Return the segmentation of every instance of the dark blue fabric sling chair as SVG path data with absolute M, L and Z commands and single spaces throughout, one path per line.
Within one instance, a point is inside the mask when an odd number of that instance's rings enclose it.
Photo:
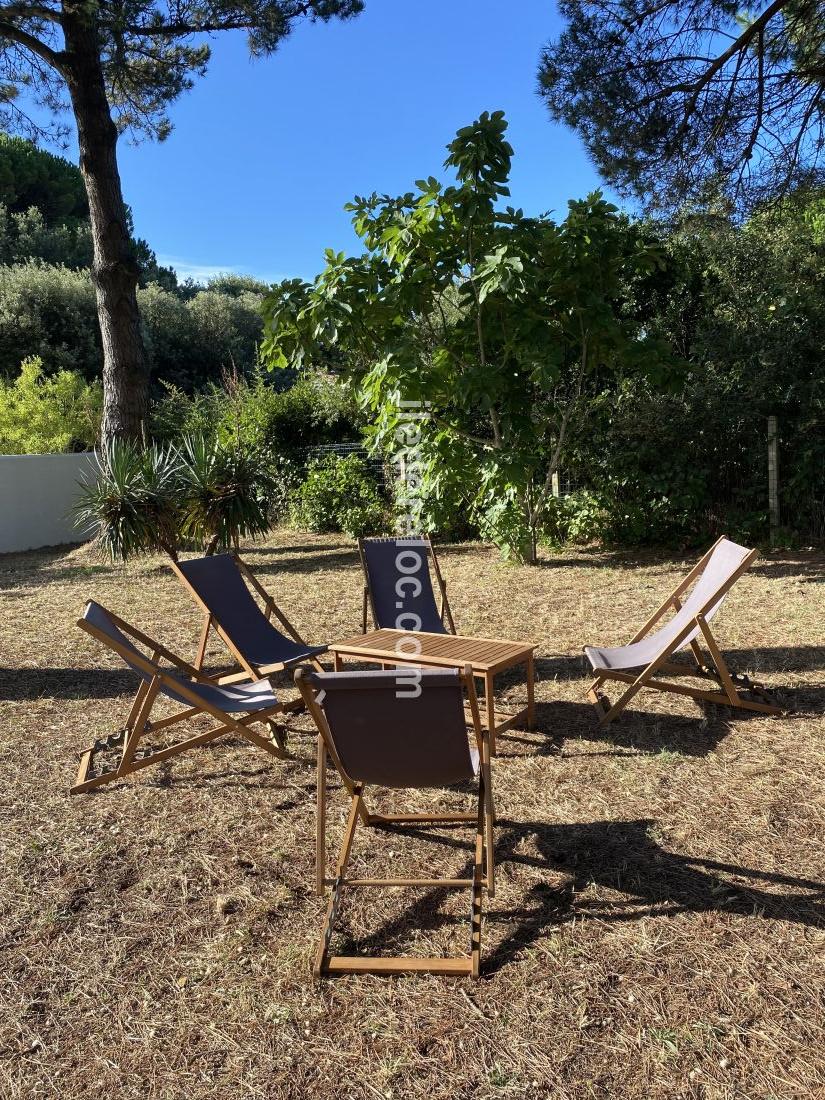
M 488 730 L 482 728 L 470 665 L 461 670 L 425 670 L 353 671 L 318 674 L 305 669 L 296 670 L 295 680 L 319 732 L 317 770 L 316 888 L 319 896 L 332 887 L 314 966 L 315 977 L 332 973 L 396 973 L 409 971 L 478 976 L 480 966 L 482 894 L 494 895 L 493 807 Z M 335 918 L 345 888 L 394 887 L 469 888 L 472 894 L 470 950 L 465 957 L 432 957 L 335 955 L 330 951 Z M 358 820 L 367 826 L 441 826 L 451 823 L 476 823 L 471 875 L 467 877 L 422 879 L 355 877 L 348 872 Z M 473 813 L 393 814 L 373 813 L 364 797 L 367 786 L 401 789 L 418 789 L 477 783 L 477 808 Z M 333 875 L 327 874 L 326 825 L 328 759 L 332 762 L 350 799 L 350 809 Z M 464 705 L 465 693 L 473 723 L 469 738 Z
M 367 611 L 369 607 L 375 629 L 395 629 L 439 633 L 457 633 L 447 596 L 446 583 L 442 577 L 433 545 L 427 536 L 415 537 L 382 537 L 359 539 L 359 549 L 365 580 L 363 596 L 362 630 L 367 632 Z M 437 604 L 430 571 L 430 561 L 441 598 Z
M 99 739 L 82 754 L 76 781 L 71 790 L 72 794 L 86 791 L 226 735 L 238 736 L 280 759 L 286 756 L 273 732 L 275 715 L 282 714 L 284 709 L 266 680 L 222 685 L 212 680 L 169 650 L 94 601 L 89 601 L 77 625 L 120 657 L 139 678 L 139 687 L 124 727 L 109 737 Z M 148 734 L 154 735 L 179 723 L 204 715 L 217 720 L 217 726 L 173 744 L 153 749 L 141 747 L 140 742 Z M 153 721 L 149 718 L 156 703 L 164 699 L 181 705 L 183 709 Z M 96 757 L 120 750 L 120 761 L 114 768 L 100 770 Z M 266 723 L 265 733 L 249 727 L 257 722 Z M 161 667 L 161 659 L 173 667 Z
M 237 554 L 227 553 L 176 562 L 172 567 L 188 592 L 204 613 L 204 623 L 194 667 L 202 668 L 210 629 L 214 629 L 243 671 L 219 679 L 221 683 L 245 679 L 259 679 L 307 662 L 322 671 L 317 658 L 326 651 L 327 645 L 314 646 L 306 644 L 272 598 Z M 252 592 L 258 596 L 264 605 L 262 609 Z M 281 624 L 282 632 L 273 621 L 273 617 Z

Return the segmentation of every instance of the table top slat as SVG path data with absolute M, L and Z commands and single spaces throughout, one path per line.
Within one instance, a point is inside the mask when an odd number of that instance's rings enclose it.
M 458 667 L 469 663 L 477 671 L 488 671 L 493 668 L 502 668 L 525 661 L 536 647 L 533 643 L 385 629 L 381 629 L 354 636 L 332 644 L 329 651 L 345 656 L 384 660 L 389 664 L 395 660 L 439 666 Z

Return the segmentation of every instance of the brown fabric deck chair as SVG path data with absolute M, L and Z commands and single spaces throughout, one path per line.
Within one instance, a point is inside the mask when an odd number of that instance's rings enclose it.
M 140 684 L 124 727 L 111 737 L 99 740 L 82 754 L 76 781 L 70 793 L 86 791 L 225 735 L 237 735 L 278 758 L 286 758 L 271 730 L 274 716 L 291 708 L 289 703 L 281 705 L 266 680 L 243 684 L 219 685 L 167 649 L 95 602 L 89 600 L 77 625 L 117 654 L 140 677 Z M 144 737 L 201 715 L 207 715 L 217 720 L 217 726 L 172 745 L 154 750 L 142 749 L 139 744 Z M 119 765 L 111 770 L 95 771 L 96 753 L 120 747 L 121 753 Z M 162 697 L 182 705 L 184 710 L 150 722 L 153 705 Z M 265 733 L 250 729 L 251 724 L 264 721 L 271 728 Z M 173 670 L 162 668 L 158 661 L 162 658 L 173 666 Z M 135 642 L 148 650 L 148 656 L 138 649 Z
M 327 645 L 314 646 L 306 644 L 272 598 L 237 554 L 227 553 L 171 563 L 172 567 L 186 589 L 204 613 L 203 629 L 194 665 L 198 669 L 202 668 L 210 629 L 214 629 L 243 671 L 220 677 L 218 682 L 227 683 L 250 679 L 261 679 L 307 661 L 322 672 L 317 656 L 326 651 Z M 261 610 L 252 590 L 263 600 L 265 610 Z M 272 621 L 273 615 L 287 633 L 280 631 Z
M 375 629 L 404 629 L 434 633 L 457 633 L 447 595 L 447 587 L 440 570 L 434 547 L 428 536 L 417 537 L 382 537 L 359 539 L 359 550 L 365 581 L 363 595 L 362 630 L 366 634 L 368 604 Z M 440 593 L 440 609 L 436 602 L 427 558 L 432 561 L 432 567 Z
M 600 726 L 610 723 L 643 687 L 689 696 L 697 700 L 771 714 L 780 714 L 782 709 L 770 703 L 763 686 L 731 673 L 710 629 L 710 621 L 718 611 L 730 589 L 756 558 L 757 551 L 740 546 L 723 536 L 711 548 L 637 633 L 626 646 L 615 648 L 584 647 L 584 652 L 596 676 L 587 696 L 600 714 Z M 711 678 L 717 686 L 712 690 L 695 688 L 663 679 L 661 675 L 668 676 L 698 676 Z M 608 679 L 629 685 L 613 705 L 598 691 Z M 695 666 L 673 662 L 676 652 L 690 648 L 696 662 Z M 651 630 L 670 610 L 676 613 L 652 635 Z M 708 647 L 708 657 L 701 651 L 700 637 Z
M 480 963 L 482 892 L 494 895 L 493 804 L 491 784 L 489 734 L 481 725 L 471 668 L 421 672 L 419 695 L 410 694 L 408 680 L 401 689 L 396 671 L 341 672 L 317 674 L 301 669 L 294 676 L 318 729 L 316 889 L 321 897 L 327 884 L 333 887 L 313 968 L 316 977 L 331 973 L 373 973 L 428 972 L 478 977 Z M 441 888 L 469 888 L 473 892 L 469 957 L 431 957 L 427 958 L 330 955 L 330 945 L 336 915 L 344 888 L 418 886 Z M 448 879 L 368 878 L 350 877 L 347 872 L 358 819 L 365 824 L 476 822 L 472 877 Z M 369 812 L 363 795 L 368 784 L 411 789 L 470 782 L 478 777 L 477 811 L 447 815 L 382 815 Z M 338 771 L 352 802 L 333 876 L 326 874 L 326 780 L 328 755 Z M 464 689 L 472 712 L 475 745 L 469 742 L 464 709 Z

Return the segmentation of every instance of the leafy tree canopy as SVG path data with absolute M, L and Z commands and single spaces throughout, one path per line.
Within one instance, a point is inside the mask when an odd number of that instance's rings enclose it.
M 0 133 L 0 201 L 12 214 L 25 214 L 33 207 L 40 212 L 47 226 L 72 225 L 79 221 L 88 222 L 88 201 L 80 172 L 77 166 L 65 159 L 38 148 L 29 141 Z
M 205 72 L 211 55 L 207 37 L 224 30 L 246 31 L 252 56 L 271 54 L 299 20 L 322 21 L 353 16 L 363 9 L 363 0 L 97 0 L 92 9 L 109 104 L 118 130 L 162 140 L 172 131 L 167 108 Z M 0 124 L 29 136 L 59 137 L 67 132 L 59 117 L 65 108 L 65 80 L 77 79 L 76 60 L 65 48 L 64 27 L 66 16 L 76 14 L 87 5 L 45 0 L 11 0 L 0 4 Z M 55 123 L 50 127 L 27 110 L 27 98 L 54 115 Z
M 568 27 L 544 52 L 539 74 L 540 88 L 554 117 L 577 129 L 603 175 L 623 192 L 635 194 L 654 207 L 673 208 L 723 192 L 741 209 L 821 178 L 825 143 L 825 15 L 819 0 L 773 0 L 747 9 L 725 0 L 562 0 L 559 7 Z
M 459 130 L 445 163 L 457 180 L 446 188 L 433 177 L 417 181 L 416 191 L 399 196 L 358 197 L 348 208 L 367 251 L 354 258 L 328 251 L 326 268 L 311 285 L 298 280 L 281 283 L 264 302 L 263 360 L 274 367 L 299 366 L 331 347 L 339 350 L 344 370 L 357 380 L 363 401 L 375 417 L 375 443 L 403 453 L 411 448 L 407 410 L 412 402 L 424 416 L 415 438 L 416 479 L 426 484 L 429 499 L 455 499 L 457 489 L 478 516 L 483 530 L 518 558 L 533 560 L 537 534 L 570 425 L 586 413 L 587 395 L 612 373 L 640 373 L 663 382 L 673 368 L 673 357 L 645 330 L 643 313 L 635 306 L 634 287 L 657 276 L 665 255 L 645 231 L 624 218 L 598 193 L 570 204 L 566 218 L 559 224 L 498 203 L 507 196 L 512 152 L 502 111 L 492 113 Z

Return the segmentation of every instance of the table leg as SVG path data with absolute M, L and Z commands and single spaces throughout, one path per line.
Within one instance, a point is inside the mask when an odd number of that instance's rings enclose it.
M 535 707 L 534 688 L 535 666 L 534 656 L 531 651 L 527 659 L 526 671 L 527 679 L 527 724 L 528 730 L 533 730 L 535 726 Z
M 496 737 L 494 691 L 494 679 L 492 671 L 485 673 L 485 696 L 486 718 L 488 727 L 490 744 L 490 751 L 492 755 L 496 755 Z
M 333 659 L 333 668 L 335 672 L 341 671 L 342 665 L 342 661 L 341 657 L 339 653 L 335 652 Z

